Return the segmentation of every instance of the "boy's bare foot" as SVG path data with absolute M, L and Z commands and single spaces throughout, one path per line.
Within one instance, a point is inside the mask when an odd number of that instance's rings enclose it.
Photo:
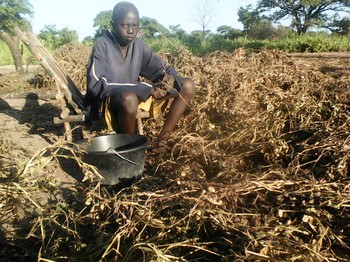
M 157 142 L 156 145 L 150 148 L 150 152 L 154 154 L 163 154 L 169 152 L 171 149 L 171 147 L 167 145 L 167 141 L 165 140 L 161 140 Z

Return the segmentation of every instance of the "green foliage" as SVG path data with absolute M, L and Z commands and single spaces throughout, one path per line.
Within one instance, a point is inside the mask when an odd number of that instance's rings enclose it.
M 348 17 L 347 17 L 340 19 L 339 15 L 337 14 L 333 16 L 331 21 L 327 21 L 324 26 L 325 28 L 329 29 L 332 33 L 336 33 L 342 35 L 349 35 L 350 33 L 350 18 Z
M 94 38 L 92 36 L 88 36 L 84 38 L 82 42 L 83 45 L 90 46 L 92 47 L 94 42 Z
M 177 38 L 181 40 L 186 36 L 186 34 L 185 30 L 181 29 L 180 25 L 179 24 L 177 25 L 173 25 L 169 26 L 169 35 L 173 37 Z
M 101 36 L 103 31 L 107 29 L 112 29 L 111 22 L 113 10 L 109 10 L 107 11 L 102 11 L 99 13 L 97 15 L 94 19 L 94 23 L 93 26 L 96 27 L 97 27 L 96 32 L 94 37 L 95 39 L 100 36 Z
M 284 26 L 280 25 L 275 29 L 275 37 L 273 38 L 278 39 L 286 37 L 293 36 L 295 35 L 295 32 L 289 27 Z
M 5 41 L 8 46 L 15 65 L 16 71 L 20 72 L 24 71 L 23 67 L 21 51 L 19 48 L 19 44 L 18 39 L 15 35 L 13 31 L 14 27 L 19 27 L 26 30 L 30 28 L 30 24 L 26 18 L 26 16 L 30 16 L 32 13 L 32 7 L 27 0 L 0 0 L 0 38 Z
M 239 18 L 238 21 L 242 23 L 243 25 L 244 31 L 247 33 L 263 19 L 260 17 L 260 13 L 258 9 L 253 9 L 252 5 L 249 5 L 245 7 L 240 7 L 237 13 Z
M 274 38 L 276 34 L 276 30 L 273 26 L 271 22 L 265 19 L 263 20 L 261 20 L 251 27 L 247 34 L 248 37 L 254 39 L 270 39 Z
M 306 33 L 308 29 L 314 26 L 318 27 L 320 26 L 330 19 L 329 12 L 349 12 L 350 2 L 349 0 L 297 0 L 291 1 L 269 0 L 258 0 L 258 7 L 261 12 L 266 13 L 268 18 L 274 21 L 278 21 L 282 19 L 287 17 L 292 19 L 292 26 L 296 28 L 296 29 L 299 34 Z
M 0 31 L 4 31 L 8 33 L 12 33 L 12 30 L 14 26 L 18 26 L 22 28 L 28 28 L 29 24 L 25 17 L 25 16 L 30 15 L 28 16 L 32 15 L 32 7 L 29 2 L 28 0 L 0 0 Z
M 231 52 L 238 48 L 243 46 L 242 45 L 241 40 L 246 38 L 244 38 L 240 37 L 233 40 L 223 38 L 223 37 L 216 35 L 206 39 L 202 42 L 202 45 L 192 46 L 194 45 L 188 46 L 188 47 L 191 52 L 198 56 L 202 56 L 213 52 L 219 50 L 224 50 L 230 52 Z
M 218 34 L 226 39 L 234 39 L 243 36 L 243 32 L 241 30 L 232 28 L 231 26 L 224 25 L 217 27 L 217 33 L 220 33 Z
M 250 38 L 255 39 L 269 39 L 274 38 L 277 34 L 277 29 L 273 25 L 271 21 L 267 19 L 262 16 L 260 10 L 256 8 L 254 10 L 251 4 L 246 7 L 241 7 L 238 11 L 238 15 L 239 19 L 238 20 L 243 24 L 244 30 L 245 35 Z
M 200 54 L 202 49 L 205 49 L 203 48 L 204 46 L 205 40 L 202 39 L 202 32 L 200 31 L 195 31 L 188 35 L 186 36 L 184 40 L 184 45 L 186 45 L 193 54 Z
M 145 41 L 147 44 L 154 52 L 159 53 L 171 52 L 171 53 L 179 49 L 184 46 L 182 41 L 178 38 L 170 37 L 160 37 L 156 38 L 151 38 L 145 39 Z
M 14 63 L 13 58 L 11 54 L 10 50 L 6 43 L 4 41 L 0 40 L 0 65 L 13 65 Z M 24 45 L 20 45 L 22 46 L 23 54 L 23 60 L 24 64 L 36 62 L 34 60 L 33 62 L 33 57 L 29 50 L 26 49 Z
M 6 43 L 0 40 L 0 61 L 1 65 L 6 65 L 13 64 L 13 60 L 8 47 Z
M 350 51 L 350 44 L 349 37 L 345 36 L 328 35 L 324 33 L 317 33 L 315 34 L 309 34 L 291 37 L 289 37 L 279 40 L 274 43 L 276 48 L 289 52 L 329 52 L 333 51 L 338 52 Z
M 169 30 L 167 29 L 162 25 L 155 19 L 147 17 L 143 17 L 140 19 L 141 29 L 141 35 L 143 39 L 147 39 L 155 37 L 158 34 L 164 35 L 168 35 L 169 34 Z
M 77 32 L 73 30 L 69 30 L 68 28 L 64 28 L 60 30 L 57 30 L 55 25 L 45 25 L 44 29 L 42 29 L 38 35 L 39 38 L 43 43 L 49 50 L 54 50 L 60 46 L 70 43 L 77 43 L 78 41 L 78 34 Z
M 202 56 L 209 54 L 215 51 L 220 50 L 231 52 L 239 48 L 244 48 L 256 52 L 269 49 L 277 49 L 289 52 L 341 52 L 350 51 L 350 44 L 349 37 L 345 36 L 330 35 L 323 33 L 310 33 L 303 35 L 289 32 L 283 32 L 284 36 L 273 40 L 265 39 L 264 40 L 250 39 L 246 37 L 241 37 L 234 39 L 228 39 L 218 35 L 213 35 L 202 41 L 200 33 L 188 35 L 182 40 L 175 38 L 152 38 L 145 40 L 155 52 L 171 52 L 185 46 L 195 55 Z

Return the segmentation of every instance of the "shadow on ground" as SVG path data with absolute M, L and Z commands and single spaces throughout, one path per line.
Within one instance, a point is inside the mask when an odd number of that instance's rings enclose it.
M 5 99 L 0 98 L 0 112 L 9 116 L 16 119 L 19 124 L 25 125 L 29 128 L 28 133 L 38 135 L 45 139 L 49 144 L 51 141 L 48 137 L 49 134 L 59 136 L 63 134 L 64 130 L 62 125 L 55 125 L 52 120 L 54 116 L 58 116 L 60 112 L 59 108 L 49 103 L 39 104 L 39 96 L 35 93 L 30 92 L 26 96 L 24 105 L 22 109 L 18 109 L 11 107 L 9 103 Z

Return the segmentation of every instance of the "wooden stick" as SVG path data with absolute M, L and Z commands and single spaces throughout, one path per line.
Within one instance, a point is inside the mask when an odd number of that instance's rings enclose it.
M 62 124 L 68 122 L 82 122 L 86 120 L 86 115 L 84 114 L 80 114 L 82 115 L 70 115 L 66 117 L 62 118 L 56 117 L 53 119 L 53 122 L 56 124 Z
M 28 33 L 30 36 L 30 38 L 22 32 L 19 28 L 15 27 L 15 32 L 21 40 L 27 47 L 38 61 L 40 62 L 42 66 L 49 75 L 55 79 L 59 86 L 61 91 L 64 95 L 68 102 L 73 108 L 77 114 L 81 113 L 81 110 L 77 104 L 73 100 L 71 91 L 69 90 L 68 83 L 75 84 L 68 77 L 60 67 L 50 53 L 44 48 L 40 42 L 33 33 Z M 79 98 L 80 100 L 83 96 L 80 92 Z M 75 89 L 78 90 L 76 87 L 75 85 Z

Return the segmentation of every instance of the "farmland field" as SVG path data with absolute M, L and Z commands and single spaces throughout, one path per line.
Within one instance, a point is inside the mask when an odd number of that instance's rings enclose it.
M 204 57 L 195 57 L 185 49 L 173 55 L 161 54 L 182 76 L 194 78 L 197 89 L 195 99 L 171 138 L 172 151 L 162 156 L 148 155 L 143 177 L 125 189 L 106 188 L 89 181 L 97 176 L 93 168 L 81 161 L 81 152 L 75 152 L 71 144 L 63 140 L 64 126 L 51 124 L 52 118 L 60 114 L 60 105 L 55 99 L 55 86 L 42 69 L 30 65 L 27 74 L 19 75 L 4 67 L 0 71 L 0 184 L 0 260 L 9 261 L 224 261 L 349 261 L 350 248 L 350 53 L 289 54 L 279 51 L 264 51 L 254 54 L 240 48 L 232 53 L 216 52 Z M 64 46 L 55 55 L 57 60 L 80 87 L 85 85 L 85 68 L 89 51 L 82 47 Z M 154 140 L 161 125 L 161 121 L 149 120 L 144 123 L 145 135 Z M 94 135 L 88 127 L 76 125 L 75 139 Z

